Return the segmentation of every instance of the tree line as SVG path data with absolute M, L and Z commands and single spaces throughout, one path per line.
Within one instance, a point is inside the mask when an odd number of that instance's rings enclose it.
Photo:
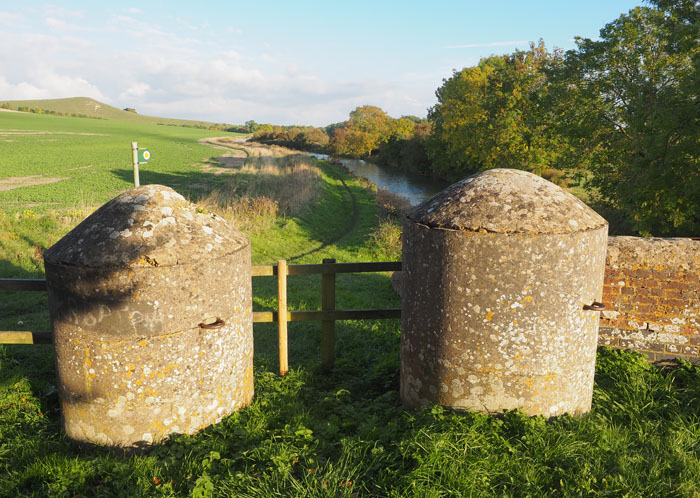
M 286 141 L 288 145 L 323 149 L 332 154 L 365 158 L 410 171 L 455 181 L 485 169 L 504 167 L 527 170 L 561 184 L 572 181 L 585 187 L 591 202 L 626 231 L 647 235 L 700 235 L 700 6 L 696 0 L 650 0 L 649 5 L 632 9 L 601 29 L 599 39 L 576 38 L 576 49 L 565 52 L 558 49 L 548 51 L 543 41 L 531 44 L 529 50 L 483 58 L 477 65 L 453 72 L 436 91 L 437 103 L 429 109 L 427 119 L 404 116 L 395 120 L 377 106 L 361 106 L 350 113 L 349 120 L 323 128 L 271 127 L 254 132 L 257 139 Z

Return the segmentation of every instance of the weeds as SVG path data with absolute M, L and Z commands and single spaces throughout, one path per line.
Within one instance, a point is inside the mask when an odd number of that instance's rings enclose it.
M 264 157 L 251 157 L 242 168 L 228 178 L 222 187 L 213 191 L 206 197 L 199 201 L 199 205 L 216 212 L 244 232 L 258 232 L 270 228 L 277 218 L 298 215 L 318 200 L 322 190 L 321 171 L 315 166 L 297 156 L 289 156 L 280 158 Z
M 375 252 L 375 255 L 378 260 L 389 261 L 400 261 L 402 258 L 402 225 L 403 217 L 411 206 L 410 201 L 405 197 L 394 194 L 384 189 L 378 189 L 376 193 L 376 200 L 378 208 L 378 221 L 376 229 L 371 233 L 371 245 Z
M 411 206 L 409 199 L 407 197 L 398 195 L 391 192 L 386 189 L 382 188 L 377 190 L 376 195 L 376 199 L 379 209 L 379 218 L 388 218 L 400 222 Z

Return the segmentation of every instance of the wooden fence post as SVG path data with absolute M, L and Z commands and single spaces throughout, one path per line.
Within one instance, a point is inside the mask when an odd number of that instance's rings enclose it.
M 288 272 L 286 260 L 278 260 L 277 270 L 278 272 L 278 333 L 279 361 L 280 375 L 283 376 L 288 372 L 288 345 L 287 322 L 287 278 Z
M 322 320 L 321 334 L 321 365 L 323 369 L 329 370 L 333 368 L 335 353 L 335 320 Z M 322 311 L 335 311 L 335 284 L 336 276 L 334 272 L 326 272 L 322 274 Z M 323 264 L 334 264 L 337 260 L 330 258 L 323 259 Z
M 132 142 L 132 160 L 133 164 L 134 182 L 134 187 L 140 187 L 139 171 L 138 148 L 137 142 Z

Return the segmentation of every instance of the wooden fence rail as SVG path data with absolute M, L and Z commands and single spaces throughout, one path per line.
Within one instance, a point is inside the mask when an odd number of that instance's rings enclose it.
M 278 322 L 278 330 L 280 374 L 284 375 L 288 372 L 287 323 L 295 321 L 322 321 L 321 347 L 321 364 L 323 368 L 329 369 L 333 367 L 335 355 L 335 322 L 341 320 L 382 319 L 401 318 L 401 308 L 389 309 L 335 309 L 335 275 L 339 273 L 353 273 L 395 271 L 401 271 L 401 262 L 374 262 L 338 263 L 333 259 L 324 259 L 322 264 L 287 264 L 286 260 L 281 260 L 275 265 L 252 266 L 251 277 L 277 276 L 278 298 L 278 309 L 274 311 L 253 312 L 253 323 Z M 321 310 L 303 311 L 291 311 L 287 309 L 287 276 L 310 274 L 322 274 L 321 287 L 322 301 Z M 41 331 L 0 331 L 0 344 L 52 344 L 51 332 Z M 22 279 L 0 278 L 0 291 L 47 291 L 45 279 Z

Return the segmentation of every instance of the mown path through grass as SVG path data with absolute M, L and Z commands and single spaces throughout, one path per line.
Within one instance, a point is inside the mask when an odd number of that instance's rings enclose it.
M 339 242 L 345 237 L 349 235 L 358 227 L 359 213 L 357 196 L 354 192 L 348 185 L 342 176 L 336 176 L 340 182 L 343 190 L 347 195 L 351 203 L 351 212 L 342 214 L 347 217 L 347 224 L 336 233 L 331 239 L 323 241 L 317 246 L 300 253 L 287 256 L 287 258 L 291 263 L 300 260 L 304 257 L 319 253 L 324 249 Z M 238 142 L 232 142 L 230 138 L 225 137 L 223 138 L 208 138 L 199 140 L 200 143 L 209 145 L 218 149 L 227 150 L 238 152 L 244 152 L 248 158 L 253 154 L 266 155 L 273 157 L 285 154 L 294 155 L 300 154 L 296 151 L 279 147 L 273 147 L 257 144 L 250 146 L 246 144 Z M 327 165 L 324 171 L 328 174 L 334 175 L 333 168 Z M 342 222 L 336 217 L 334 225 L 338 226 L 342 226 Z

